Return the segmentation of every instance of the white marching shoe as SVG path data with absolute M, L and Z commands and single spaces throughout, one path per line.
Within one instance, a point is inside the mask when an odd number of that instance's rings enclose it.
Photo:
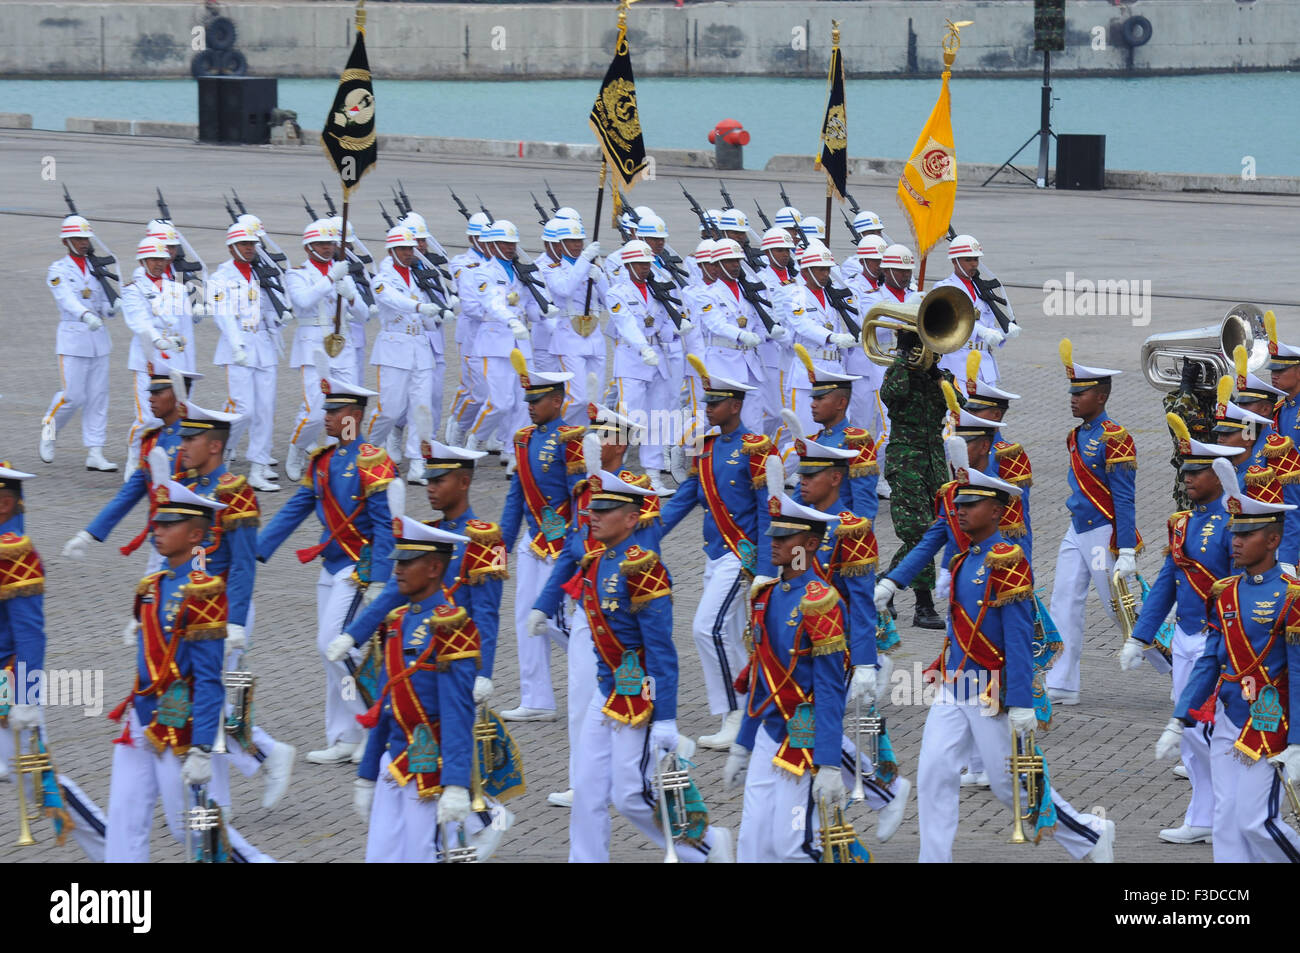
M 86 469 L 91 471 L 110 472 L 118 471 L 118 466 L 105 458 L 102 453 L 102 447 L 90 447 L 86 458 L 85 465 Z
M 667 461 L 670 473 L 676 483 L 680 484 L 687 481 L 689 473 L 689 466 L 686 456 L 684 447 L 679 445 L 667 447 Z
M 287 457 L 285 465 L 285 473 L 288 480 L 293 483 L 299 483 L 303 476 L 305 468 L 309 460 L 308 454 L 296 445 L 291 445 Z
M 457 446 L 460 444 L 460 438 L 459 429 L 455 417 L 449 417 L 444 428 L 443 441 L 446 445 Z
M 504 446 L 501 439 L 495 436 L 485 440 L 481 448 L 489 454 L 498 454 L 502 453 Z
M 253 464 L 250 469 L 248 480 L 249 485 L 254 489 L 264 492 L 278 492 L 282 487 L 276 482 L 277 476 L 267 464 Z
M 990 788 L 990 781 L 987 772 L 974 772 L 968 769 L 961 775 L 960 786 L 965 787 L 973 787 Z
M 1161 830 L 1158 836 L 1160 840 L 1168 843 L 1181 844 L 1212 843 L 1212 828 L 1206 827 L 1192 826 L 1185 823 L 1179 827 Z
M 561 792 L 553 792 L 547 795 L 547 804 L 554 806 L 568 809 L 572 807 L 573 801 L 573 790 L 571 788 Z
M 260 767 L 264 774 L 265 789 L 261 803 L 262 808 L 272 808 L 287 789 L 291 779 L 295 747 L 281 742 L 275 742 L 274 747 Z
M 882 843 L 887 842 L 899 828 L 912 788 L 911 782 L 907 778 L 899 776 L 894 783 L 892 792 L 894 797 L 886 806 L 879 811 L 876 832 L 877 839 Z
M 412 459 L 409 463 L 406 478 L 408 484 L 424 486 L 428 484 L 428 480 L 424 477 L 425 471 L 424 460 Z
M 1113 820 L 1107 819 L 1103 821 L 1104 827 L 1096 844 L 1084 859 L 1094 863 L 1113 863 L 1113 849 L 1116 836 L 1115 824 Z
M 350 761 L 356 749 L 360 748 L 358 744 L 339 741 L 326 748 L 309 752 L 305 757 L 308 762 L 316 764 L 336 764 L 345 763 Z
M 1077 706 L 1080 702 L 1080 692 L 1054 688 L 1047 688 L 1049 700 L 1055 705 L 1068 706 Z
M 676 492 L 676 488 L 668 486 L 665 481 L 668 475 L 665 471 L 659 470 L 647 470 L 653 492 L 660 497 L 667 497 L 672 495 Z
M 700 737 L 698 743 L 700 747 L 713 750 L 728 750 L 737 737 L 743 714 L 740 710 L 733 710 L 726 714 L 717 733 Z
M 1171 769 L 1173 774 L 1178 777 L 1185 779 L 1189 779 L 1189 774 L 1187 768 L 1182 762 L 1178 762 Z
M 39 456 L 42 461 L 48 464 L 53 462 L 55 450 L 55 437 L 51 435 L 47 437 L 45 428 L 43 428 L 38 447 Z
M 735 863 L 734 846 L 734 840 L 730 828 L 714 825 L 710 825 L 709 829 L 714 837 L 705 863 Z
M 537 709 L 521 706 L 498 713 L 502 720 L 523 722 L 527 721 L 550 722 L 557 720 L 559 714 L 553 709 Z

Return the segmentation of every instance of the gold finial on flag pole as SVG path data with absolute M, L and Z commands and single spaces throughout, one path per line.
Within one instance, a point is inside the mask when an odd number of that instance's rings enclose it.
M 954 61 L 960 45 L 960 28 L 974 24 L 973 21 L 966 20 L 956 21 L 946 20 L 948 30 L 942 42 L 944 63 L 946 69 L 950 69 Z
M 355 13 L 355 22 L 357 31 L 364 34 L 365 30 L 366 13 L 365 8 L 365 0 L 358 0 L 357 7 Z
M 838 49 L 840 41 L 840 36 L 839 21 L 832 19 L 832 43 L 833 49 Z

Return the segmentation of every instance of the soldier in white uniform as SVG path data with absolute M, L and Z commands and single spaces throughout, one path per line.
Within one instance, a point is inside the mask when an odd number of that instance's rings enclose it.
M 883 224 L 874 211 L 862 210 L 853 219 L 853 230 L 858 236 L 858 253 L 847 257 L 840 267 L 840 273 L 846 283 L 863 271 L 863 265 L 860 254 L 864 239 L 870 238 L 882 248 L 890 243 L 884 232 Z
M 973 279 L 979 277 L 978 266 L 983 254 L 980 244 L 971 235 L 956 235 L 949 244 L 948 255 L 954 269 L 951 275 L 936 283 L 935 287 L 950 286 L 961 288 L 970 298 L 978 313 L 978 320 L 967 343 L 960 349 L 944 356 L 938 362 L 940 367 L 953 373 L 955 387 L 964 394 L 967 361 L 970 350 L 987 351 L 987 359 L 980 362 L 980 380 L 989 385 L 996 385 L 999 377 L 994 350 L 1021 332 L 1008 303 L 998 302 L 997 305 L 1011 323 L 1005 333 L 992 308 Z M 1006 298 L 1000 288 L 992 293 Z
M 798 209 L 790 206 L 785 206 L 777 210 L 773 220 L 774 227 L 778 227 L 786 231 L 792 242 L 799 246 L 804 243 L 801 226 L 802 214 Z
M 348 342 L 355 364 L 355 380 L 360 385 L 365 384 L 366 350 L 366 335 L 365 322 L 379 313 L 377 306 L 367 305 L 363 299 L 359 311 L 353 311 L 347 319 L 349 328 Z M 347 228 L 347 235 L 344 244 L 344 261 L 348 262 L 347 253 L 358 254 L 356 247 L 358 240 L 353 226 L 349 221 Z M 325 219 L 338 234 L 342 235 L 342 216 L 332 216 Z M 355 277 L 352 283 L 356 284 Z
M 794 333 L 795 340 L 807 347 L 816 369 L 844 374 L 844 355 L 858 344 L 858 339 L 848 331 L 839 312 L 833 307 L 826 290 L 830 285 L 830 273 L 835 261 L 830 251 L 819 241 L 812 241 L 798 255 L 800 280 L 792 286 L 783 301 L 785 311 L 784 320 Z M 789 396 L 790 407 L 799 417 L 802 433 L 789 435 L 790 441 L 817 430 L 811 409 L 813 387 L 806 368 L 798 358 L 794 358 L 786 373 L 786 391 Z M 855 299 L 849 299 L 848 305 L 856 307 Z
M 68 254 L 52 263 L 47 273 L 47 282 L 59 312 L 56 346 L 63 386 L 54 396 L 43 420 L 39 451 L 42 461 L 52 463 L 57 433 L 79 409 L 82 414 L 82 438 L 87 450 L 86 467 L 91 470 L 114 471 L 118 466 L 103 458 L 102 449 L 106 441 L 110 336 L 103 323 L 114 311 L 99 280 L 92 276 L 88 259 L 93 233 L 87 220 L 75 215 L 63 219 L 61 237 Z
M 123 317 L 133 334 L 128 363 L 129 370 L 136 372 L 136 417 L 130 432 L 130 453 L 126 470 L 129 477 L 139 460 L 140 437 L 147 428 L 160 425 L 149 410 L 148 398 L 150 381 L 149 362 L 168 363 L 184 372 L 195 370 L 195 345 L 190 303 L 184 284 L 166 277 L 172 257 L 161 240 L 145 238 L 137 248 L 137 258 L 143 265 L 140 276 L 122 289 Z
M 226 244 L 232 257 L 214 270 L 206 286 L 207 301 L 221 334 L 212 363 L 225 367 L 228 393 L 226 412 L 240 415 L 232 425 L 227 452 L 232 459 L 236 445 L 246 431 L 248 438 L 247 458 L 251 464 L 248 484 L 261 492 L 275 492 L 280 489 L 271 454 L 278 366 L 278 317 L 251 266 L 256 257 L 257 234 L 245 224 L 234 223 L 226 231 Z
M 712 259 L 717 246 L 712 239 L 706 238 L 701 240 L 687 260 L 688 268 L 696 276 L 681 291 L 682 313 L 692 324 L 691 330 L 684 336 L 683 343 L 687 353 L 706 354 L 703 314 L 713 308 L 712 286 L 720 270 Z M 686 455 L 695 453 L 707 427 L 703 397 L 703 382 L 696 368 L 688 361 L 684 367 L 681 403 L 684 421 L 683 436 L 684 454 L 679 468 L 675 460 L 675 455 L 670 452 L 674 478 L 680 483 L 684 480 L 687 472 Z
M 466 252 L 452 257 L 449 262 L 454 290 L 458 298 L 458 313 L 455 332 L 455 340 L 460 361 L 459 385 L 450 407 L 444 438 L 449 445 L 460 445 L 479 414 L 486 397 L 486 383 L 480 358 L 473 349 L 481 317 L 481 309 L 477 298 L 468 291 L 477 286 L 477 271 L 491 259 L 480 242 L 481 230 L 490 222 L 485 214 L 480 212 L 472 214 L 467 221 L 466 234 L 468 246 Z
M 348 273 L 348 262 L 333 260 L 340 240 L 339 230 L 322 219 L 307 225 L 302 241 L 309 257 L 285 275 L 285 289 L 298 322 L 290 355 L 290 366 L 301 370 L 303 401 L 295 422 L 285 466 L 286 477 L 297 484 L 302 478 L 309 451 L 323 432 L 324 402 L 315 355 L 322 350 L 325 337 L 333 333 L 334 318 L 340 296 L 344 303 L 339 332 L 345 339 L 343 350 L 328 360 L 330 379 L 356 385 L 356 364 L 347 341 L 352 332 L 350 321 L 365 321 L 368 311 Z
M 419 287 L 410 269 L 415 259 L 416 239 L 414 231 L 401 223 L 389 230 L 386 241 L 389 254 L 381 264 L 373 286 L 379 310 L 380 330 L 375 340 L 370 363 L 375 365 L 379 396 L 367 424 L 367 438 L 372 444 L 384 445 L 390 433 L 401 420 L 413 420 L 416 408 L 423 407 L 436 425 L 435 402 L 440 411 L 444 363 L 434 349 L 427 331 L 440 330 L 445 310 Z M 405 455 L 410 461 L 407 480 L 413 483 L 424 483 L 424 457 L 420 444 L 423 435 L 408 423 L 405 434 Z
M 587 403 L 600 400 L 602 395 L 587 393 L 587 381 L 592 374 L 599 382 L 606 379 L 606 347 L 600 331 L 599 314 L 604 311 L 609 284 L 602 269 L 595 263 L 600 250 L 599 242 L 584 246 L 586 231 L 580 219 L 558 217 L 549 221 L 543 235 L 550 260 L 540 269 L 550 296 L 560 311 L 550 338 L 550 346 L 557 363 L 556 370 L 573 374 L 567 383 L 566 400 L 562 415 L 567 423 L 580 425 L 587 420 Z M 589 280 L 591 284 L 590 306 L 587 295 Z

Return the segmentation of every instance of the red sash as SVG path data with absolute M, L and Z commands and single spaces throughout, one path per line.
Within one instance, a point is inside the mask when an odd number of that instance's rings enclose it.
M 147 468 L 147 462 L 142 464 L 150 474 L 149 479 L 149 496 L 150 500 L 149 513 L 145 526 L 137 536 L 118 549 L 123 556 L 129 556 L 148 539 L 153 523 L 153 519 L 156 512 L 157 503 L 153 496 L 152 474 Z M 149 454 L 157 443 L 159 432 L 155 431 L 142 439 L 140 457 L 142 461 L 147 461 Z M 181 473 L 181 455 L 178 448 L 173 463 L 173 479 L 178 478 Z
M 772 704 L 787 722 L 800 704 L 813 702 L 812 694 L 804 691 L 793 675 L 799 660 L 811 654 L 811 645 L 800 645 L 804 638 L 804 624 L 802 620 L 795 635 L 788 665 L 783 666 L 770 642 L 765 621 L 771 587 L 767 587 L 753 602 L 752 627 L 754 645 L 751 665 L 752 671 L 767 689 L 769 695 L 755 709 L 755 700 L 758 693 L 752 685 L 747 704 L 747 712 L 750 717 L 759 718 Z M 813 749 L 791 748 L 787 735 L 773 759 L 773 764 L 801 777 L 813 765 Z
M 331 541 L 337 542 L 351 560 L 356 561 L 367 541 L 353 522 L 365 509 L 366 501 L 364 497 L 353 512 L 347 516 L 329 487 L 329 462 L 335 449 L 331 448 L 318 455 L 312 466 L 312 482 L 322 506 L 324 521 L 329 534 L 319 544 L 296 551 L 297 558 L 303 563 L 310 562 L 324 551 Z
M 188 599 L 182 599 L 174 617 L 172 637 L 169 642 L 159 616 L 162 572 L 150 579 L 149 590 L 154 602 L 144 603 L 144 593 L 136 597 L 136 611 L 141 627 L 144 658 L 150 681 L 146 687 L 140 688 L 138 671 L 132 691 L 109 716 L 111 720 L 119 720 L 134 697 L 161 697 L 178 679 L 184 682 L 192 703 L 193 677 L 182 679 L 174 657 L 181 641 L 188 607 Z M 190 746 L 193 722 L 192 712 L 184 727 L 174 728 L 158 724 L 159 705 L 155 710 L 151 723 L 144 727 L 144 734 L 160 753 L 170 745 L 178 756 L 184 755 Z M 123 731 L 124 743 L 129 744 L 129 728 Z
M 594 557 L 581 575 L 581 605 L 587 617 L 595 649 L 612 673 L 617 673 L 627 649 L 616 636 L 604 615 L 596 582 L 601 560 Z M 653 711 L 653 704 L 642 692 L 635 695 L 620 695 L 615 688 L 606 699 L 602 713 L 619 722 L 635 727 L 649 720 Z M 635 650 L 637 661 L 644 672 L 645 654 L 642 647 Z
M 935 518 L 943 518 L 947 524 L 958 550 L 964 553 L 969 547 L 969 538 L 960 527 L 957 517 L 957 508 L 955 502 L 955 498 L 959 483 L 954 480 L 942 486 L 935 499 Z
M 1107 484 L 1094 474 L 1083 459 L 1078 447 L 1077 430 L 1071 430 L 1067 437 L 1067 446 L 1070 456 L 1071 470 L 1081 491 L 1112 525 L 1111 548 L 1113 552 L 1117 552 L 1116 545 L 1117 541 L 1113 499 Z M 1135 547 L 1139 552 L 1142 547 L 1141 536 L 1135 531 Z
M 944 662 L 949 645 L 954 639 L 962 655 L 952 670 L 959 671 L 967 658 L 991 672 L 999 672 L 1004 666 L 1005 654 L 991 643 L 980 630 L 981 623 L 990 604 L 995 573 L 989 572 L 978 616 L 972 619 L 962 605 L 955 599 L 950 600 L 952 623 L 952 637 L 946 637 L 939 655 L 926 671 L 936 673 L 948 681 L 948 668 Z M 959 573 L 970 553 L 967 549 L 954 559 L 951 568 L 954 587 Z M 954 674 L 952 681 L 957 681 Z
M 439 643 L 432 629 L 432 617 L 424 623 L 430 627 L 427 645 L 415 661 L 408 665 L 405 660 L 401 620 L 406 616 L 404 608 L 391 629 L 385 645 L 385 657 L 388 680 L 387 691 L 390 696 L 393 714 L 407 741 L 407 747 L 389 764 L 389 772 L 400 785 L 405 786 L 413 776 L 416 780 L 418 797 L 424 798 L 436 796 L 442 789 L 440 776 L 443 760 L 440 751 L 437 759 L 438 769 L 431 772 L 415 772 L 410 769 L 409 760 L 410 750 L 417 729 L 422 725 L 426 727 L 434 744 L 440 744 L 440 720 L 432 720 L 425 710 L 411 681 L 415 672 L 436 670 L 436 663 L 428 661 Z
M 754 543 L 748 539 L 721 498 L 713 468 L 713 449 L 717 437 L 708 437 L 697 463 L 698 475 L 706 503 L 726 546 L 740 561 L 744 569 L 753 577 L 757 551 Z M 749 466 L 744 467 L 745 478 L 750 479 Z
M 567 533 L 572 511 L 571 500 L 567 497 L 555 506 L 551 505 L 539 487 L 529 465 L 528 442 L 534 431 L 526 427 L 515 439 L 516 460 L 520 462 L 515 471 L 523 493 L 524 501 L 540 530 L 529 544 L 535 554 L 544 559 L 551 559 L 558 555 L 563 546 L 565 534 L 548 539 L 544 529 L 558 517 Z M 546 513 L 548 509 L 555 515 L 548 520 Z
M 1190 521 L 1190 514 L 1183 514 L 1172 526 L 1169 539 L 1170 553 L 1176 567 L 1184 573 L 1190 585 L 1202 600 L 1208 600 L 1213 585 L 1218 577 L 1201 563 L 1185 552 L 1184 547 L 1187 527 Z
M 1261 731 L 1255 727 L 1253 714 L 1242 728 L 1234 747 L 1253 760 L 1278 754 L 1287 747 L 1289 724 L 1289 680 L 1285 662 L 1279 672 L 1269 672 L 1263 664 L 1284 629 L 1295 598 L 1290 596 L 1285 599 L 1272 627 L 1268 641 L 1260 652 L 1256 653 L 1242 623 L 1238 592 L 1241 577 L 1236 577 L 1219 595 L 1216 605 L 1224 644 L 1234 674 L 1221 673 L 1220 682 L 1238 683 L 1251 678 L 1254 684 L 1253 698 L 1257 698 L 1265 686 L 1271 686 L 1277 691 L 1281 714 L 1277 730 Z

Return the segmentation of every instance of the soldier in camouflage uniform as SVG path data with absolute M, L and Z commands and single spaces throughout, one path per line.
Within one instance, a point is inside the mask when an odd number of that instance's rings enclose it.
M 935 366 L 920 370 L 908 364 L 906 357 L 921 345 L 912 332 L 900 332 L 898 340 L 899 359 L 886 371 L 880 394 L 891 419 L 890 452 L 886 459 L 886 478 L 892 489 L 890 512 L 900 545 L 889 565 L 891 571 L 909 550 L 918 543 L 933 519 L 933 500 L 938 490 L 947 479 L 943 440 L 944 417 L 948 410 L 939 382 L 946 377 L 951 381 L 951 374 Z M 932 560 L 915 578 L 912 585 L 916 601 L 913 626 L 941 630 L 945 624 L 934 609 L 931 591 L 935 583 L 935 572 Z
M 1174 413 L 1187 425 L 1191 438 L 1203 442 L 1212 442 L 1210 431 L 1214 425 L 1215 407 L 1215 389 L 1196 389 L 1197 366 L 1185 360 L 1181 384 L 1178 390 L 1167 394 L 1163 400 L 1163 408 L 1166 413 Z M 1174 451 L 1170 462 L 1174 469 L 1173 499 L 1177 510 L 1189 510 L 1193 508 L 1186 491 L 1180 470 L 1183 460 L 1178 451 L 1178 440 L 1174 437 Z

